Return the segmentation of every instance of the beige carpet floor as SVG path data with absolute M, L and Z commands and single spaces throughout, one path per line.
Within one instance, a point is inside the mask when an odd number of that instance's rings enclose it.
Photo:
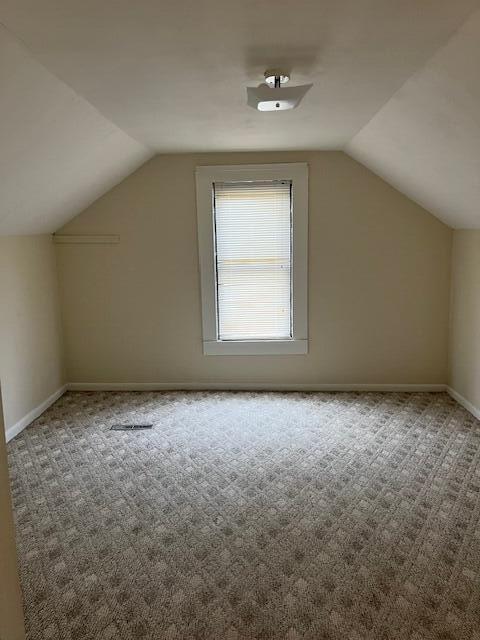
M 29 640 L 186 639 L 233 640 L 279 639 L 340 640 L 480 640 L 480 423 L 445 394 L 313 393 L 76 393 L 67 394 L 9 445 L 14 506 Z M 154 422 L 151 432 L 110 432 L 113 422 Z

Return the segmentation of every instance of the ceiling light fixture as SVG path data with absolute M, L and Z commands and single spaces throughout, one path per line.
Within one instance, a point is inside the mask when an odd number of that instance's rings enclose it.
M 282 87 L 290 80 L 289 74 L 279 69 L 272 69 L 265 72 L 265 82 L 256 87 L 247 87 L 247 104 L 252 107 L 261 111 L 281 111 L 296 108 L 306 93 L 311 88 L 312 84 L 305 85 L 287 88 Z

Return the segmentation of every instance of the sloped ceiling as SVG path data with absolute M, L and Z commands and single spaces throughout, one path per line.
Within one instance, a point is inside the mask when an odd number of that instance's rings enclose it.
M 340 148 L 365 125 L 398 88 L 443 45 L 474 9 L 479 0 L 311 0 L 218 0 L 200 1 L 115 0 L 0 0 L 0 18 L 28 47 L 38 59 L 131 136 L 159 152 L 312 149 Z M 270 114 L 256 112 L 246 106 L 246 87 L 261 83 L 265 68 L 284 64 L 292 70 L 292 83 L 314 82 L 299 111 Z
M 48 233 L 58 228 L 143 163 L 152 153 L 105 118 L 86 101 L 61 82 L 29 55 L 27 51 L 4 29 L 0 27 L 0 235 Z
M 466 84 L 444 72 L 441 59 L 429 80 L 418 82 L 436 60 L 460 37 L 462 25 L 480 5 L 480 0 L 301 0 L 212 0 L 208 2 L 141 0 L 0 0 L 0 19 L 24 46 L 2 34 L 8 56 L 2 62 L 0 91 L 13 97 L 0 106 L 0 134 L 6 133 L 7 147 L 0 150 L 0 180 L 9 186 L 0 196 L 0 233 L 50 231 L 58 227 L 150 156 L 151 152 L 300 149 L 344 149 L 453 226 L 472 225 L 473 199 L 479 200 L 472 179 L 479 150 L 475 103 L 473 57 Z M 292 83 L 314 82 L 313 87 L 298 110 L 272 114 L 259 113 L 247 107 L 245 87 L 258 84 L 266 67 L 281 65 L 292 71 Z M 428 114 L 417 127 L 417 101 L 442 109 L 446 94 L 457 93 L 461 86 L 464 94 L 453 97 L 447 126 L 431 126 Z M 407 110 L 403 103 L 390 116 L 390 109 L 411 82 L 415 82 Z M 461 134 L 452 159 L 446 159 L 452 146 L 452 121 Z M 430 146 L 430 165 L 423 178 L 424 146 Z M 453 75 L 458 54 L 447 53 Z M 441 70 L 445 85 L 439 94 L 437 79 Z
M 412 76 L 375 116 L 345 147 L 348 153 L 451 226 L 459 228 L 480 228 L 480 11 L 477 11 L 422 69 Z

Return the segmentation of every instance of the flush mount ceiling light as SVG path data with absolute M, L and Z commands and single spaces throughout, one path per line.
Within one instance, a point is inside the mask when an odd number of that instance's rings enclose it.
M 305 85 L 286 88 L 283 86 L 290 80 L 290 76 L 285 72 L 279 69 L 272 69 L 265 72 L 265 82 L 256 87 L 247 87 L 247 104 L 252 107 L 261 111 L 281 111 L 296 108 L 306 93 L 311 88 L 312 84 Z

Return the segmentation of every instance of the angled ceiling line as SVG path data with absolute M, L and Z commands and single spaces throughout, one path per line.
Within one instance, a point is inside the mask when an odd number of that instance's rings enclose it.
M 112 126 L 116 128 L 129 138 L 151 152 L 152 156 L 157 152 L 148 144 L 138 139 L 115 122 L 86 97 L 75 89 L 71 84 L 61 77 L 41 60 L 22 38 L 10 28 L 0 19 L 0 30 L 3 29 L 8 33 L 11 38 L 17 42 L 18 46 L 22 48 L 34 62 L 43 68 L 43 69 L 71 91 L 76 96 L 83 101 L 88 103 L 92 109 L 98 113 L 103 119 L 108 120 Z
M 455 229 L 480 229 L 480 122 L 478 115 L 480 104 L 480 81 L 475 63 L 480 54 L 480 9 L 477 9 L 429 59 L 425 65 L 410 77 L 370 121 L 345 146 L 344 151 L 406 196 L 430 212 L 448 226 Z
M 152 157 L 153 152 L 137 141 L 104 116 L 90 103 L 55 75 L 51 73 L 9 29 L 2 26 L 0 30 L 0 47 L 2 59 L 0 74 L 4 96 L 0 105 L 0 136 L 2 140 L 2 153 L 0 159 L 0 176 L 2 183 L 2 197 L 0 203 L 0 235 L 30 235 L 50 233 L 75 216 Z
M 438 46 L 432 54 L 421 64 L 417 68 L 412 74 L 410 74 L 372 115 L 343 145 L 342 150 L 349 155 L 348 146 L 376 117 L 385 107 L 389 102 L 395 98 L 409 82 L 424 71 L 435 57 L 443 50 L 448 47 L 449 44 L 465 26 L 466 24 L 477 11 L 479 9 L 473 9 L 464 20 L 447 38 L 442 44 Z

